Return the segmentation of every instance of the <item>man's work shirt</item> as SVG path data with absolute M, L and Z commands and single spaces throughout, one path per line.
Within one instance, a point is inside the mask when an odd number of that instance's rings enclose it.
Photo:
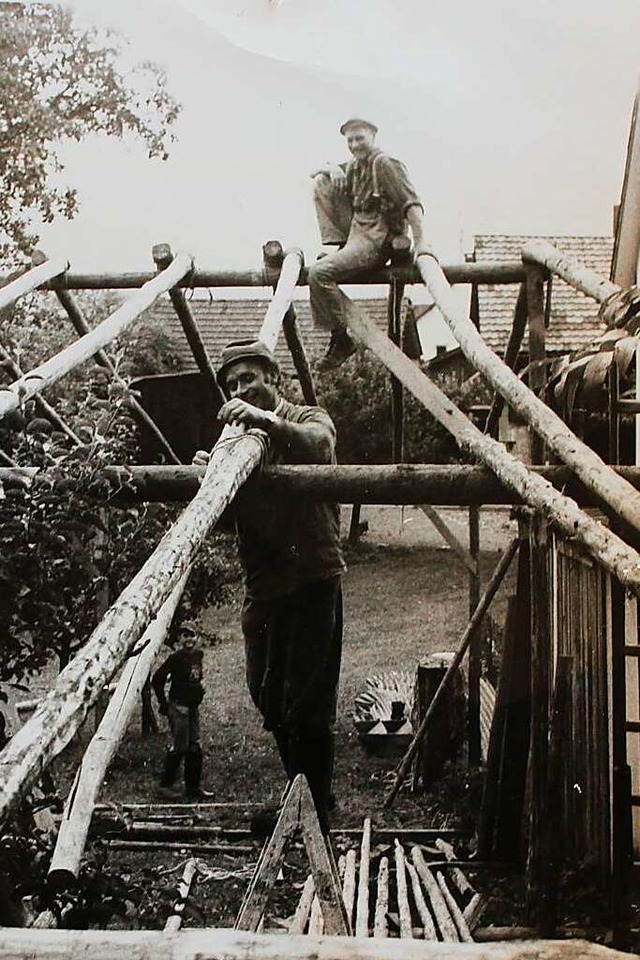
M 373 224 L 381 216 L 391 236 L 404 234 L 407 210 L 414 205 L 424 208 L 409 178 L 406 168 L 402 162 L 389 156 L 376 148 L 366 158 L 350 160 L 346 170 L 347 188 L 352 207 L 354 219 L 362 225 Z
M 250 598 L 264 600 L 284 596 L 306 584 L 338 575 L 345 569 L 340 543 L 339 505 L 295 499 L 279 501 L 262 499 L 255 490 L 254 485 L 250 479 L 235 496 L 236 525 L 239 541 L 239 554 L 245 570 L 246 593 Z M 335 428 L 327 412 L 320 407 L 299 405 L 280 399 L 275 411 L 277 416 L 292 423 L 317 423 L 322 425 L 335 443 Z M 269 445 L 268 464 L 278 464 L 295 462 L 272 440 Z M 326 462 L 319 447 L 317 463 Z M 334 452 L 330 462 L 335 462 Z
M 203 650 L 195 649 L 187 650 L 179 649 L 168 656 L 164 662 L 153 675 L 152 684 L 154 690 L 161 705 L 166 705 L 165 684 L 170 679 L 169 701 L 188 707 L 197 707 L 202 701 L 204 694 L 204 688 L 202 684 L 203 662 Z

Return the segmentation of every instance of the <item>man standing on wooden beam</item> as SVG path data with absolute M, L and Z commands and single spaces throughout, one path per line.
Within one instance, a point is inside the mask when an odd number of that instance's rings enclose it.
M 242 614 L 248 688 L 253 700 L 262 714 L 265 728 L 273 733 L 289 781 L 302 772 L 309 784 L 323 829 L 328 830 L 334 757 L 334 727 L 342 643 L 342 606 L 341 575 L 345 567 L 339 537 L 339 510 L 338 505 L 301 501 L 266 502 L 256 495 L 250 479 L 237 493 L 231 509 L 235 520 L 246 591 Z M 327 412 L 318 406 L 294 405 L 278 395 L 279 368 L 273 354 L 261 341 L 238 341 L 223 349 L 216 378 L 228 399 L 217 415 L 224 424 L 242 425 L 266 433 L 265 462 L 272 464 L 335 464 L 335 428 Z M 199 450 L 193 462 L 204 464 L 209 455 Z
M 314 181 L 314 201 L 322 243 L 339 249 L 321 256 L 309 269 L 310 300 L 313 319 L 317 325 L 332 331 L 327 355 L 320 361 L 319 369 L 327 371 L 336 368 L 355 351 L 356 346 L 348 332 L 345 317 L 345 297 L 336 284 L 357 278 L 358 271 L 383 266 L 390 256 L 394 237 L 404 236 L 410 227 L 416 257 L 424 255 L 436 256 L 424 237 L 424 209 L 404 165 L 378 148 L 375 143 L 378 128 L 368 120 L 352 117 L 339 128 L 354 159 L 341 165 L 326 164 L 310 174 Z

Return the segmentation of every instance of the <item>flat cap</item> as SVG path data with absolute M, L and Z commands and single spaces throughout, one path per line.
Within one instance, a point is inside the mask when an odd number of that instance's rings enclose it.
M 341 125 L 340 130 L 340 135 L 346 135 L 350 127 L 359 126 L 363 126 L 370 129 L 376 135 L 378 131 L 378 127 L 370 121 L 360 118 L 350 118 Z
M 250 359 L 258 360 L 266 365 L 275 373 L 279 373 L 279 366 L 273 354 L 265 344 L 258 340 L 240 340 L 228 344 L 222 351 L 216 374 L 216 378 L 220 386 L 224 389 L 226 372 L 229 367 L 237 362 Z

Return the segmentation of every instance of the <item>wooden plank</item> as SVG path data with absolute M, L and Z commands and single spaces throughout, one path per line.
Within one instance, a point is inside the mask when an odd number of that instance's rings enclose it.
M 187 580 L 189 571 L 187 570 L 142 636 L 140 653 L 128 659 L 114 693 L 95 733 L 84 754 L 65 805 L 49 869 L 49 876 L 59 882 L 77 878 L 95 803 L 108 768 L 125 734 L 132 714 L 138 703 L 139 696 L 168 632 Z
M 369 885 L 371 841 L 371 818 L 365 818 L 363 825 L 358 881 L 358 889 L 356 909 L 355 936 L 368 936 L 369 928 Z
M 185 930 L 170 938 L 161 931 L 37 930 L 18 928 L 3 928 L 0 944 L 0 960 L 33 960 L 34 952 L 40 960 L 83 960 L 89 956 L 95 960 L 221 960 L 282 960 L 283 954 L 289 960 L 422 960 L 551 960 L 629 960 L 629 954 L 583 940 L 559 941 L 524 941 L 505 943 L 454 944 L 394 939 L 289 936 L 284 944 L 282 935 L 265 933 L 260 935 L 227 929 Z
M 427 504 L 420 504 L 420 508 L 453 551 L 462 562 L 470 573 L 473 574 L 477 572 L 477 562 L 469 553 L 465 547 L 441 516 L 436 509 Z
M 505 398 L 511 407 L 516 410 L 557 456 L 573 469 L 585 486 L 593 491 L 634 529 L 640 531 L 640 494 L 618 477 L 593 450 L 575 436 L 558 415 L 553 412 L 542 400 L 536 397 L 486 344 L 464 312 L 459 307 L 437 261 L 433 257 L 421 256 L 417 262 L 425 283 L 467 358 Z
M 90 332 L 65 348 L 60 352 L 9 385 L 0 389 L 0 418 L 17 409 L 26 401 L 53 384 L 94 355 L 98 349 L 105 346 L 128 329 L 141 314 L 154 303 L 158 296 L 170 289 L 191 270 L 192 260 L 187 254 L 177 254 L 171 266 L 149 281 L 117 310 Z
M 406 876 L 406 867 L 404 851 L 400 842 L 396 839 L 394 845 L 394 853 L 396 877 L 396 890 L 401 939 L 412 939 L 413 932 L 410 906 L 409 904 L 407 883 Z
M 461 449 L 476 456 L 494 471 L 501 481 L 517 491 L 526 503 L 547 516 L 548 521 L 583 544 L 589 552 L 636 594 L 640 596 L 640 556 L 620 538 L 581 511 L 573 501 L 557 492 L 515 458 L 509 455 L 497 441 L 483 435 L 416 366 L 384 336 L 353 301 L 348 301 L 348 323 L 354 333 L 395 372 L 408 388 L 455 437 Z M 623 482 L 625 494 L 617 482 L 610 482 L 610 475 L 615 476 L 597 457 L 599 468 L 594 464 L 592 451 L 580 443 L 558 418 L 548 421 L 541 414 L 540 418 L 549 426 L 554 423 L 554 434 L 561 435 L 568 443 L 571 436 L 572 450 L 578 451 L 581 464 L 579 475 L 582 482 L 605 500 L 631 523 L 640 495 L 629 485 Z M 469 350 L 469 359 L 478 358 L 484 372 L 496 362 L 500 370 L 504 364 L 484 345 L 480 337 L 481 348 Z M 521 390 L 525 391 L 527 402 L 538 413 L 538 403 L 549 415 L 551 410 L 535 398 L 529 398 L 530 392 L 516 379 L 513 396 L 522 397 Z M 447 306 L 450 296 L 436 282 L 435 286 L 441 302 L 440 307 Z M 572 456 L 570 466 L 578 473 L 576 458 Z M 467 332 L 465 327 L 459 334 L 466 342 Z M 476 338 L 477 333 L 470 322 L 464 318 Z M 597 474 L 604 484 L 592 481 Z M 484 363 L 487 351 L 492 363 Z M 420 264 L 432 258 L 419 257 Z M 508 402 L 513 403 L 510 388 Z M 548 442 L 555 449 L 559 444 Z M 606 478 L 606 495 L 603 495 Z
M 342 883 L 342 894 L 346 912 L 350 922 L 353 917 L 356 894 L 356 853 L 355 849 L 351 848 L 347 852 L 345 858 L 345 868 Z
M 463 634 L 453 659 L 442 679 L 410 745 L 397 768 L 395 783 L 385 799 L 385 808 L 389 807 L 398 792 L 423 736 L 435 712 L 463 659 L 472 637 L 482 620 L 501 584 L 520 543 L 517 536 L 510 544 L 497 565 L 469 623 Z
M 374 915 L 374 921 L 373 936 L 376 938 L 386 938 L 388 935 L 388 924 L 387 917 L 389 906 L 389 859 L 384 855 L 380 860 L 376 884 L 376 899 Z
M 70 262 L 57 258 L 40 265 L 36 266 L 14 279 L 7 281 L 0 280 L 0 311 L 12 304 L 20 297 L 42 286 L 53 279 L 65 274 L 69 267 Z

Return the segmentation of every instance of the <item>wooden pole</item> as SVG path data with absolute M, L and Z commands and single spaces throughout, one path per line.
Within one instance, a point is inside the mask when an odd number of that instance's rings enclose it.
M 34 399 L 38 410 L 56 427 L 66 435 L 76 445 L 81 445 L 82 441 L 48 402 L 42 397 L 38 395 Z M 24 372 L 2 345 L 0 345 L 0 358 L 3 362 L 4 366 L 10 371 L 12 376 L 18 378 L 23 376 Z
M 523 261 L 537 264 L 544 267 L 602 305 L 613 296 L 619 294 L 622 289 L 618 284 L 602 277 L 595 271 L 582 265 L 574 259 L 561 252 L 548 241 L 538 240 L 530 240 L 524 245 L 522 253 Z
M 520 260 L 500 263 L 483 262 L 442 265 L 450 284 L 473 283 L 500 285 L 523 282 L 526 276 Z M 185 279 L 179 282 L 179 286 L 191 288 L 262 287 L 269 286 L 270 282 L 262 269 L 253 269 L 217 271 L 195 270 Z M 75 274 L 67 272 L 61 280 L 65 289 L 73 290 L 92 289 L 136 289 L 155 277 L 151 272 L 138 272 Z M 422 283 L 418 269 L 412 265 L 387 267 L 365 272 L 358 277 L 358 284 L 388 284 L 393 277 L 407 283 Z M 308 284 L 308 270 L 301 271 L 300 285 Z M 43 283 L 41 289 L 53 289 L 53 284 Z
M 464 632 L 454 657 L 447 669 L 410 744 L 397 769 L 394 785 L 385 800 L 384 807 L 388 810 L 400 788 L 421 741 L 448 685 L 454 676 L 462 661 L 476 630 L 501 584 L 521 541 L 516 537 L 511 542 L 498 563 L 482 596 Z
M 157 425 L 133 394 L 128 383 L 118 372 L 104 350 L 100 349 L 94 355 L 94 360 L 108 371 L 113 380 L 119 385 L 127 399 L 128 405 L 135 419 L 149 429 L 155 436 L 170 462 L 177 464 L 181 462 Z M 65 310 L 77 334 L 81 337 L 91 333 L 91 328 L 73 295 L 61 287 L 56 287 L 55 291 L 59 301 Z M 34 262 L 47 262 L 41 259 L 44 255 L 38 250 L 34 256 Z
M 55 259 L 34 267 L 15 279 L 5 283 L 0 288 L 0 311 L 13 303 L 21 296 L 38 288 L 55 278 L 66 273 L 69 267 L 69 263 L 60 259 Z
M 474 632 L 469 645 L 468 674 L 468 757 L 470 766 L 478 766 L 481 762 L 480 713 L 481 642 L 481 622 L 480 620 L 479 629 Z M 474 567 L 469 573 L 468 583 L 469 591 L 469 617 L 472 618 L 480 599 L 480 582 L 479 563 L 480 541 L 479 507 L 473 506 L 468 508 L 469 540 L 469 555 Z
M 402 384 L 395 375 L 391 373 L 392 446 L 392 462 L 397 463 L 404 461 L 404 394 Z M 402 334 L 401 325 L 402 302 L 404 291 L 404 284 L 394 279 L 391 283 L 389 289 L 387 306 L 388 328 L 388 336 L 396 346 L 401 347 L 401 338 Z
M 156 549 L 109 610 L 78 654 L 61 673 L 49 694 L 43 700 L 31 718 L 14 736 L 0 754 L 0 824 L 52 758 L 70 741 L 104 686 L 112 677 L 129 651 L 191 564 L 201 544 L 244 482 L 262 460 L 267 440 L 253 433 L 244 434 L 239 428 L 225 427 L 220 440 L 212 452 L 201 487 L 180 517 L 164 536 Z M 278 326 L 292 299 L 301 263 L 300 254 L 287 257 L 277 288 L 260 331 L 260 338 L 273 350 L 278 336 Z M 135 297 L 135 316 L 164 289 L 174 285 L 178 270 L 187 271 L 192 260 L 178 253 L 171 267 L 153 280 Z M 113 321 L 119 310 L 93 333 Z M 98 348 L 92 339 L 88 356 Z
M 592 449 L 582 442 L 546 404 L 535 396 L 484 342 L 471 322 L 453 299 L 451 290 L 437 261 L 430 256 L 420 256 L 418 263 L 424 281 L 467 358 L 494 386 L 547 444 L 560 459 L 573 469 L 582 482 L 631 526 L 640 533 L 640 494 L 613 472 Z
M 128 659 L 113 695 L 94 736 L 84 754 L 66 803 L 49 869 L 49 876 L 54 882 L 66 885 L 78 875 L 95 803 L 109 765 L 125 733 L 139 696 L 167 634 L 188 577 L 187 570 L 143 635 L 141 652 Z
M 454 436 L 460 448 L 480 459 L 495 472 L 502 482 L 516 490 L 526 503 L 545 514 L 549 520 L 570 537 L 576 537 L 596 559 L 634 592 L 640 596 L 640 555 L 599 523 L 582 512 L 572 500 L 558 493 L 538 475 L 528 470 L 522 462 L 506 453 L 501 444 L 481 433 L 429 379 L 365 317 L 361 309 L 350 300 L 348 312 L 348 323 L 357 336 L 379 356 L 387 366 L 394 369 L 407 387 Z M 630 485 L 623 482 L 624 488 L 633 490 L 633 500 L 640 500 L 640 495 Z M 621 478 L 612 470 L 605 467 L 606 473 L 619 482 Z M 593 491 L 595 486 L 581 475 L 582 482 Z M 619 503 L 620 509 L 629 515 L 628 504 Z M 469 321 L 464 320 L 476 336 L 476 330 Z M 443 291 L 438 287 L 438 296 L 444 301 Z M 580 442 L 568 431 L 577 447 Z M 419 257 L 420 263 L 431 258 Z M 498 363 L 503 363 L 489 351 Z M 564 431 L 564 423 L 558 421 Z
M 178 893 L 178 898 L 174 904 L 172 915 L 168 918 L 163 929 L 165 934 L 174 934 L 181 928 L 185 907 L 194 879 L 198 872 L 198 863 L 197 858 L 192 857 L 187 860 L 179 886 Z
M 187 254 L 177 254 L 171 266 L 148 282 L 124 304 L 96 328 L 8 386 L 0 389 L 0 419 L 26 401 L 57 381 L 91 357 L 101 348 L 123 333 L 155 301 L 159 295 L 169 289 L 191 270 L 192 259 Z
M 508 367 L 515 371 L 517 361 L 526 327 L 527 317 L 527 299 L 526 284 L 521 284 L 518 292 L 512 325 L 504 356 L 504 361 Z M 500 393 L 496 392 L 494 396 L 484 429 L 485 433 L 497 438 L 499 421 L 504 405 L 504 399 Z
M 221 404 L 225 402 L 225 397 L 217 381 L 214 369 L 210 359 L 195 318 L 187 301 L 183 290 L 178 286 L 174 286 L 169 291 L 169 297 L 182 326 L 186 338 L 199 371 L 212 386 L 219 399 Z M 159 271 L 166 269 L 174 258 L 169 244 L 164 243 L 152 246 L 152 257 Z
M 111 679 L 131 647 L 136 643 L 157 611 L 193 561 L 198 549 L 241 485 L 260 462 L 264 452 L 264 443 L 254 434 L 247 434 L 214 449 L 202 485 L 187 508 L 164 536 L 157 548 L 110 608 L 85 645 L 58 677 L 51 691 L 42 701 L 30 719 L 14 736 L 0 754 L 0 823 L 53 757 L 70 741 L 104 686 Z
M 278 500 L 299 499 L 347 503 L 408 504 L 458 506 L 523 504 L 523 498 L 506 486 L 486 467 L 468 465 L 281 465 L 264 468 L 256 482 L 260 495 Z M 109 502 L 186 502 L 197 492 L 204 470 L 193 465 L 106 466 L 98 475 L 111 485 Z M 578 500 L 581 505 L 594 506 L 597 501 L 571 475 L 569 469 L 563 466 L 532 467 L 530 471 Z M 8 489 L 28 486 L 38 474 L 33 467 L 0 468 L 0 479 Z M 454 547 L 454 536 L 438 514 L 426 510 L 434 525 L 438 516 L 439 530 L 453 548 L 460 551 L 461 559 L 471 570 L 471 562 L 463 546 Z M 615 467 L 617 473 L 640 490 L 640 467 Z
M 545 320 L 544 273 L 538 266 L 526 264 L 526 305 L 529 334 L 529 387 L 538 398 L 542 395 L 546 378 L 544 363 L 546 357 L 546 329 Z M 532 434 L 531 439 L 531 463 L 544 463 L 544 445 L 538 434 Z
M 361 844 L 358 886 L 358 892 L 356 908 L 355 931 L 356 936 L 368 936 L 369 898 L 369 887 L 371 840 L 371 818 L 365 818 L 363 826 L 363 832 Z
M 282 325 L 284 336 L 292 358 L 304 399 L 307 404 L 315 405 L 317 401 L 311 370 L 297 323 L 294 307 L 290 305 L 284 316 Z M 265 275 L 273 285 L 279 278 L 285 254 L 282 244 L 276 240 L 271 240 L 263 245 L 263 264 Z

